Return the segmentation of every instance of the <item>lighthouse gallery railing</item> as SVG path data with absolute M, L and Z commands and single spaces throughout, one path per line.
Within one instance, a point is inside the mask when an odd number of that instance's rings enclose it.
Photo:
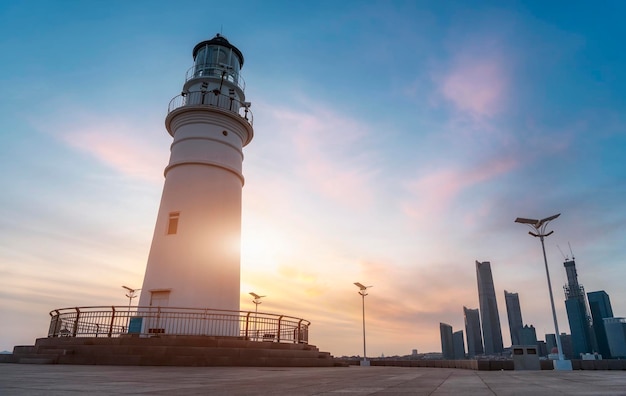
M 189 106 L 204 106 L 218 108 L 238 115 L 251 125 L 253 125 L 253 115 L 249 107 L 251 103 L 241 102 L 233 96 L 226 95 L 219 92 L 219 90 L 213 91 L 207 90 L 205 91 L 195 91 L 185 92 L 171 99 L 168 108 L 168 114 L 177 109 Z
M 48 337 L 116 337 L 131 335 L 147 337 L 151 336 L 184 335 L 224 335 L 224 329 L 235 329 L 235 335 L 248 340 L 290 343 L 308 343 L 308 330 L 310 322 L 306 320 L 289 316 L 256 312 L 185 308 L 160 307 L 96 306 L 94 307 L 77 307 L 57 309 L 50 312 L 51 318 Z M 141 326 L 141 323 L 167 323 L 167 329 Z

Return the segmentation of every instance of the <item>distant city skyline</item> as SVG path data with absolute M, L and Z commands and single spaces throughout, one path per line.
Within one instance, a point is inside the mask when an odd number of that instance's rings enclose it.
M 0 3 L 0 39 L 3 47 L 0 163 L 5 175 L 0 202 L 0 315 L 6 324 L 0 330 L 0 351 L 31 343 L 48 332 L 51 310 L 63 307 L 129 305 L 121 285 L 141 289 L 171 144 L 163 122 L 171 99 L 179 94 L 191 61 L 192 46 L 221 32 L 245 54 L 244 79 L 254 125 L 254 143 L 246 148 L 243 170 L 240 309 L 255 311 L 248 292 L 269 296 L 258 310 L 310 319 L 309 340 L 321 349 L 340 356 L 362 354 L 361 301 L 353 290 L 355 279 L 375 285 L 367 299 L 367 353 L 372 356 L 440 351 L 439 322 L 464 330 L 463 306 L 479 308 L 474 260 L 491 261 L 499 308 L 505 307 L 503 289 L 520 292 L 524 320 L 542 334 L 554 332 L 539 244 L 514 222 L 516 216 L 562 214 L 546 244 L 561 331 L 570 332 L 560 287 L 566 282 L 558 247 L 572 243 L 586 290 L 604 290 L 612 297 L 615 317 L 624 317 L 626 262 L 626 166 L 622 158 L 626 148 L 626 55 L 623 50 L 625 4 L 620 2 L 556 4 L 536 1 L 515 2 L 365 1 L 319 2 L 243 1 L 232 4 L 210 2 L 116 1 L 105 3 L 35 0 Z M 503 343 L 509 345 L 510 332 L 504 331 Z

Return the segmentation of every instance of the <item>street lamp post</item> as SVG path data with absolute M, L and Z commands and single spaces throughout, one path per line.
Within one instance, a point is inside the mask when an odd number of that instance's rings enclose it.
M 125 295 L 125 296 L 129 298 L 129 313 L 132 303 L 132 299 L 136 298 L 137 296 L 138 295 L 134 294 L 142 289 L 133 289 L 127 286 L 121 286 L 128 291 Z
M 255 305 L 255 315 L 258 311 L 258 305 L 262 303 L 261 298 L 265 297 L 267 296 L 261 296 L 253 292 L 248 293 L 254 297 L 254 300 L 252 301 Z
M 265 297 L 267 296 L 261 296 L 253 292 L 248 293 L 255 298 L 252 302 L 255 304 L 255 312 L 254 329 L 253 331 L 255 335 L 255 339 L 259 340 L 258 339 L 257 323 L 258 305 L 262 303 L 261 298 Z
M 367 361 L 366 348 L 365 325 L 365 316 L 364 299 L 367 295 L 367 289 L 373 286 L 365 286 L 358 282 L 353 283 L 359 288 L 359 293 L 362 297 L 362 311 L 363 333 L 363 359 L 360 365 L 363 366 L 370 366 L 369 361 Z
M 140 291 L 142 289 L 133 289 L 127 286 L 121 286 L 128 291 L 125 295 L 125 296 L 129 298 L 128 312 L 127 315 L 127 325 L 129 328 L 130 324 L 130 321 L 132 300 L 137 297 L 136 292 Z
M 517 223 L 526 224 L 536 232 L 529 231 L 529 234 L 540 239 L 541 243 L 547 279 L 552 312 L 556 336 L 555 335 L 558 352 L 558 362 L 555 362 L 555 369 L 560 370 L 572 370 L 571 362 L 564 359 L 562 346 L 555 307 L 549 271 L 548 269 L 547 258 L 545 249 L 544 238 L 552 234 L 555 231 L 546 232 L 547 223 L 559 217 L 560 213 L 540 220 L 523 218 L 518 218 L 514 221 Z

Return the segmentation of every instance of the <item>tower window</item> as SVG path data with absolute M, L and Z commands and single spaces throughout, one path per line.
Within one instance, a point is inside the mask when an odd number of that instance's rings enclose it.
M 225 136 L 229 135 L 227 134 L 229 133 L 225 130 L 221 133 Z
M 169 214 L 169 218 L 167 232 L 168 235 L 177 233 L 178 224 L 180 213 L 181 212 L 172 212 Z

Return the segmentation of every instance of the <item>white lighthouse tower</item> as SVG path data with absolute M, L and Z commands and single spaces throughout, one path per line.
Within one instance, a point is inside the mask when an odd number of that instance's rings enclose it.
M 244 181 L 242 170 L 243 153 L 241 149 L 253 139 L 252 116 L 249 110 L 250 103 L 245 101 L 244 86 L 240 73 L 244 60 L 242 53 L 225 38 L 218 34 L 213 39 L 197 44 L 193 50 L 194 65 L 187 72 L 181 95 L 171 99 L 165 123 L 167 130 L 173 138 L 169 163 L 165 169 L 165 181 L 139 303 L 143 307 L 164 307 L 207 308 L 238 311 L 240 306 L 240 252 L 242 188 Z

